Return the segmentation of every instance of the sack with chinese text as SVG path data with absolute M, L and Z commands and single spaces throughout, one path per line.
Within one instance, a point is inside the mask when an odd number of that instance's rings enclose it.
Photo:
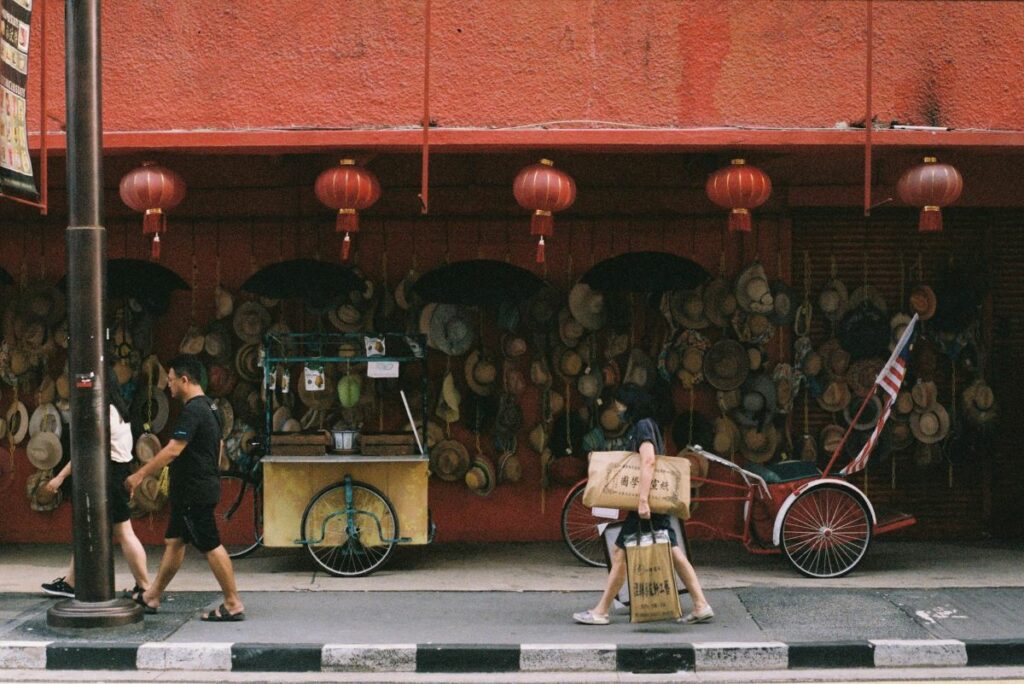
M 583 498 L 584 505 L 591 508 L 598 507 L 637 511 L 639 498 L 640 456 L 637 452 L 619 451 L 591 452 L 589 459 L 588 480 Z M 673 514 L 685 520 L 689 518 L 690 490 L 690 464 L 689 459 L 659 456 L 655 463 L 655 470 L 649 495 L 649 504 L 652 512 Z
M 635 623 L 678 619 L 681 615 L 681 608 L 676 586 L 672 561 L 670 540 L 666 531 L 660 530 L 654 532 L 642 532 L 637 535 L 631 535 L 625 541 L 626 562 L 630 603 L 630 620 Z

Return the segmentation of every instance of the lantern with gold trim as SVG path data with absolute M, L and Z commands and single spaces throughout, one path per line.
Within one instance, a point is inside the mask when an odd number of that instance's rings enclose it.
M 174 208 L 184 199 L 186 188 L 185 182 L 178 173 L 147 160 L 141 166 L 125 175 L 120 182 L 119 193 L 123 202 L 131 208 L 144 213 L 143 226 L 143 235 L 152 236 L 151 259 L 158 262 L 161 254 L 160 235 L 167 232 L 166 211 Z
M 320 201 L 327 206 L 337 210 L 336 232 L 345 232 L 341 250 L 341 260 L 346 262 L 349 258 L 351 249 L 351 234 L 359 231 L 358 211 L 368 208 L 379 199 L 381 192 L 379 181 L 374 173 L 356 163 L 351 159 L 342 159 L 338 166 L 323 171 L 316 180 L 315 192 Z
M 522 169 L 515 178 L 513 185 L 513 192 L 516 200 L 523 207 L 533 211 L 531 222 L 531 235 L 539 236 L 536 253 L 536 263 L 545 262 L 545 237 L 553 236 L 553 212 L 564 210 L 572 205 L 576 197 L 576 186 L 573 178 L 563 171 L 554 168 L 554 162 L 542 158 L 539 163 L 530 165 Z
M 752 227 L 750 210 L 761 205 L 770 197 L 772 186 L 770 178 L 760 169 L 746 163 L 744 159 L 732 159 L 730 166 L 717 170 L 709 176 L 706 185 L 707 196 L 717 205 L 731 210 L 727 226 L 731 232 L 749 232 Z
M 962 175 L 951 165 L 937 162 L 936 157 L 924 157 L 923 163 L 906 171 L 897 183 L 897 193 L 903 202 L 910 205 L 922 207 L 919 218 L 919 233 L 940 232 L 942 228 L 941 208 L 955 202 L 959 197 L 963 188 Z

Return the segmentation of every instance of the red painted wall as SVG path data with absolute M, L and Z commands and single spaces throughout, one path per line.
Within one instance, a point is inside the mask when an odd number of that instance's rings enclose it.
M 860 1 L 786 2 L 763 0 L 712 0 L 629 3 L 570 0 L 527 2 L 432 0 L 431 117 L 440 127 L 505 127 L 563 120 L 600 128 L 624 124 L 666 127 L 743 126 L 822 128 L 864 119 L 866 3 Z M 324 2 L 291 0 L 270 4 L 239 0 L 104 3 L 102 20 L 104 124 L 107 131 L 380 127 L 415 126 L 422 122 L 424 1 L 399 0 Z M 1024 3 L 935 1 L 874 2 L 874 112 L 880 121 L 984 129 L 1023 129 L 1024 118 Z M 49 73 L 51 81 L 48 111 L 56 121 L 64 121 L 63 2 L 42 0 L 50 13 Z M 38 112 L 39 32 L 33 35 L 30 112 Z

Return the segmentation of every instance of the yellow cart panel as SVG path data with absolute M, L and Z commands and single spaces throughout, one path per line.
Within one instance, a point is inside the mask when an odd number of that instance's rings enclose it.
M 302 515 L 313 496 L 326 486 L 342 480 L 348 474 L 352 479 L 377 487 L 395 508 L 399 537 L 411 539 L 405 544 L 425 544 L 429 542 L 428 497 L 428 456 L 373 456 L 351 455 L 293 456 L 275 454 L 262 457 L 264 545 L 270 547 L 296 546 L 296 540 L 300 539 Z

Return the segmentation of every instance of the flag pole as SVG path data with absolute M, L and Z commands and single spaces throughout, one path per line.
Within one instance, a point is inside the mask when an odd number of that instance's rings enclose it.
M 828 464 L 821 477 L 827 477 L 835 464 L 855 426 L 858 423 L 861 416 L 868 404 L 875 395 L 875 390 L 877 386 L 876 384 L 865 398 L 855 416 L 850 420 L 850 424 L 847 428 L 842 440 L 834 451 Z

